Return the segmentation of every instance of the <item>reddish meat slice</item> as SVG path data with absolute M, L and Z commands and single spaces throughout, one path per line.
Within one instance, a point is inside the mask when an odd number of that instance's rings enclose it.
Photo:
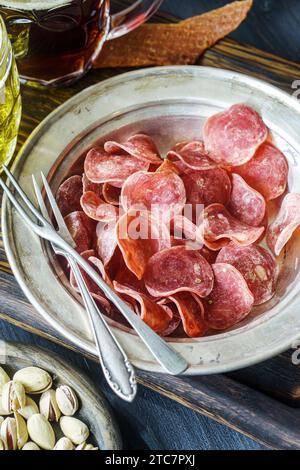
M 178 310 L 183 326 L 185 333 L 190 337 L 201 337 L 207 332 L 208 328 L 207 324 L 204 320 L 204 308 L 201 299 L 196 295 L 192 293 L 188 292 L 181 292 L 171 296 L 163 300 L 167 302 L 169 298 L 176 306 Z
M 261 226 L 265 217 L 266 211 L 266 203 L 264 197 L 258 192 L 247 184 L 241 176 L 233 173 L 232 176 L 232 190 L 230 200 L 227 208 L 234 217 L 246 224 L 254 227 Z
M 112 183 L 121 185 L 129 176 L 138 171 L 144 170 L 148 170 L 149 163 L 128 155 L 113 155 L 109 154 L 100 148 L 94 148 L 89 151 L 86 157 L 84 165 L 84 170 L 87 177 L 91 182 L 98 183 L 112 182 Z
M 241 273 L 233 265 L 222 263 L 217 263 L 212 266 L 215 278 L 214 287 L 212 291 L 205 301 L 205 318 L 210 328 L 217 330 L 224 330 L 233 326 L 245 318 L 250 312 L 254 303 L 254 299 Z
M 240 247 L 232 243 L 221 250 L 217 258 L 217 263 L 226 263 L 235 267 L 243 276 L 254 298 L 254 305 L 259 305 L 271 299 L 275 293 L 275 289 L 278 276 L 278 267 L 274 258 L 266 249 L 258 245 L 253 245 L 246 247 Z
M 183 162 L 185 166 L 194 170 L 207 170 L 215 168 L 217 166 L 215 162 L 209 158 L 207 151 L 205 150 L 204 141 L 193 141 L 187 143 L 181 144 L 177 147 L 177 151 L 172 150 L 168 153 L 167 158 L 172 161 L 179 161 Z
M 270 143 L 264 143 L 257 151 L 253 159 L 244 165 L 232 168 L 233 171 L 243 177 L 246 182 L 253 188 L 263 195 L 266 200 L 267 201 L 275 199 L 284 193 L 287 186 L 289 166 L 285 156 L 280 150 Z
M 269 227 L 267 233 L 267 243 L 277 257 L 279 255 L 284 247 L 290 239 L 295 231 L 300 225 L 300 193 L 289 193 L 284 198 L 279 212 L 277 216 L 273 222 Z
M 176 214 L 181 213 L 186 201 L 186 194 L 183 182 L 176 173 L 168 172 L 147 173 L 149 172 L 138 172 L 128 178 L 123 186 L 121 194 L 121 202 L 123 207 L 126 211 L 133 207 L 148 210 L 156 214 L 157 217 L 163 220 L 168 220 Z
M 268 138 L 268 130 L 259 114 L 252 108 L 244 104 L 238 104 L 231 107 L 227 110 L 214 115 L 207 119 L 203 131 L 203 136 L 206 149 L 213 161 L 224 166 L 241 165 L 251 160 L 259 146 Z
M 109 141 L 105 143 L 104 148 L 107 153 L 113 154 L 117 154 L 125 152 L 130 155 L 140 160 L 153 164 L 161 164 L 161 160 L 162 161 L 157 148 L 152 138 L 147 135 L 143 134 L 139 134 L 132 136 L 124 143 L 120 143 L 113 141 Z
M 56 194 L 56 200 L 59 208 L 61 212 L 64 217 L 72 212 L 76 211 L 81 210 L 80 201 L 82 194 L 83 190 L 82 179 L 80 175 L 75 175 L 65 180 L 59 188 Z
M 108 203 L 119 207 L 120 203 L 121 188 L 114 186 L 109 183 L 104 183 L 102 193 L 103 191 L 103 199 Z
M 98 255 L 104 266 L 107 266 L 111 260 L 117 248 L 116 226 L 113 222 L 104 224 L 100 222 L 97 226 L 96 232 L 97 238 L 97 251 Z
M 156 172 L 162 172 L 171 171 L 179 175 L 180 173 L 180 171 L 175 163 L 168 159 L 164 159 L 162 164 L 156 169 Z
M 182 177 L 185 186 L 187 198 L 187 203 L 191 203 L 195 212 L 197 205 L 202 205 L 207 206 L 214 203 L 219 203 L 225 205 L 227 204 L 230 198 L 231 190 L 231 181 L 226 171 L 219 168 L 209 170 L 197 171 L 188 169 Z
M 205 209 L 204 213 L 203 226 L 204 242 L 207 247 L 213 250 L 217 250 L 222 248 L 228 244 L 231 239 L 236 245 L 246 246 L 250 245 L 258 240 L 264 231 L 264 227 L 252 227 L 239 221 L 231 215 L 223 205 L 219 204 L 212 204 Z
M 135 299 L 140 305 L 140 314 L 143 321 L 151 328 L 160 335 L 165 336 L 166 334 L 170 334 L 170 325 L 172 324 L 173 316 L 172 310 L 165 306 L 159 305 L 146 295 L 131 289 L 115 281 L 114 282 L 114 287 L 117 292 L 123 294 L 127 295 Z
M 192 292 L 202 297 L 206 297 L 211 292 L 213 285 L 213 273 L 211 267 L 202 255 L 198 251 L 192 250 L 187 250 L 185 247 L 180 246 L 167 249 L 153 255 L 150 259 L 147 266 L 144 277 L 145 284 L 148 291 L 153 297 L 158 297 L 169 296 L 176 293 L 185 291 Z
M 64 218 L 69 231 L 73 239 L 76 244 L 76 248 L 79 253 L 85 252 L 86 251 L 93 247 L 95 227 L 95 223 L 86 216 L 84 212 L 80 211 L 75 211 L 77 212 L 73 212 Z
M 102 197 L 102 194 L 103 184 L 98 183 L 94 183 L 89 180 L 86 176 L 87 175 L 83 174 L 82 181 L 83 189 L 83 193 L 90 191 L 94 192 L 98 197 Z
M 81 198 L 81 206 L 86 215 L 93 220 L 103 222 L 107 222 L 116 221 L 119 215 L 119 209 L 112 205 L 107 203 L 93 192 L 90 191 L 83 194 Z
M 170 236 L 167 227 L 152 217 L 150 213 L 146 211 L 138 211 L 132 210 L 119 219 L 116 227 L 117 241 L 123 255 L 124 260 L 128 268 L 135 274 L 138 279 L 142 279 L 148 261 L 153 254 L 170 247 Z

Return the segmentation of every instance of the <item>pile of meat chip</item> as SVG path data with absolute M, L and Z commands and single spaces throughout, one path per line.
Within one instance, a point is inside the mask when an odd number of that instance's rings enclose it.
M 228 329 L 245 319 L 254 307 L 270 300 L 274 295 L 279 272 L 276 259 L 300 223 L 300 194 L 287 193 L 289 167 L 285 156 L 273 143 L 269 130 L 258 113 L 246 104 L 238 104 L 225 111 L 207 118 L 203 130 L 203 140 L 181 142 L 175 145 L 163 160 L 152 137 L 143 134 L 133 135 L 123 142 L 108 141 L 104 145 L 91 149 L 85 157 L 83 175 L 73 175 L 63 182 L 57 193 L 57 200 L 68 227 L 77 245 L 77 249 L 98 271 L 108 285 L 154 330 L 161 335 L 185 335 L 198 338 L 209 332 Z M 98 287 L 85 275 L 90 290 L 97 302 L 108 315 L 115 315 L 113 308 Z M 268 203 L 277 198 L 279 211 L 270 225 L 268 219 Z M 70 281 L 73 288 L 78 290 L 71 272 Z M 191 217 L 186 217 L 185 207 L 191 208 Z

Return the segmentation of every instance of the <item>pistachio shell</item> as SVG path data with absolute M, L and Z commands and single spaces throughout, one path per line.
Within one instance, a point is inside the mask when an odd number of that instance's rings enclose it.
M 99 448 L 98 447 L 94 447 L 92 444 L 88 444 L 85 442 L 77 446 L 75 450 L 79 450 L 92 451 L 99 450 Z
M 41 449 L 33 442 L 30 441 L 28 442 L 23 446 L 22 450 L 25 450 L 36 451 Z
M 6 450 L 5 447 L 5 445 L 3 441 L 2 440 L 1 438 L 0 441 L 0 451 L 2 451 Z
M 43 415 L 39 414 L 35 414 L 28 419 L 27 424 L 28 432 L 30 439 L 34 442 L 41 448 L 45 450 L 53 450 L 55 443 L 55 435 L 52 427 L 50 423 L 46 419 Z
M 17 448 L 17 426 L 15 418 L 9 417 L 2 422 L 0 434 L 1 438 L 4 443 L 6 451 L 7 450 L 16 450 Z
M 14 380 L 18 381 L 24 386 L 26 393 L 33 394 L 38 394 L 42 393 L 52 387 L 52 379 L 48 372 L 44 371 L 44 370 L 37 367 L 27 367 L 20 370 L 16 372 L 14 376 Z
M 61 412 L 58 406 L 56 399 L 56 395 L 55 390 L 51 389 L 42 394 L 39 405 L 40 409 L 40 412 L 48 421 L 53 422 L 58 422 L 61 415 Z
M 4 420 L 4 417 L 2 416 L 0 416 L 0 429 L 1 427 L 1 426 Z
M 8 413 L 15 411 L 24 406 L 26 402 L 25 390 L 22 384 L 18 382 L 13 380 L 8 382 L 3 386 L 2 391 L 2 408 Z
M 68 437 L 64 437 L 60 439 L 59 440 L 56 444 L 53 450 L 74 450 L 74 446 L 70 439 L 66 438 Z
M 26 401 L 25 406 L 19 409 L 18 412 L 21 416 L 27 420 L 33 415 L 39 413 L 39 409 L 37 405 L 33 399 L 31 397 L 27 396 L 26 397 Z
M 12 414 L 12 412 L 8 412 L 8 411 L 3 409 L 2 404 L 2 394 L 0 390 L 0 416 L 6 416 Z
M 25 445 L 28 440 L 28 433 L 26 423 L 23 417 L 17 412 L 15 412 L 14 415 L 16 423 L 17 429 L 17 445 L 18 449 L 21 449 Z
M 73 416 L 77 411 L 79 407 L 78 399 L 76 394 L 72 388 L 70 386 L 66 385 L 62 385 L 57 388 L 56 393 L 56 397 L 57 403 L 63 415 L 68 416 Z
M 63 416 L 60 420 L 60 426 L 63 433 L 67 437 L 76 445 L 82 444 L 85 440 L 86 441 L 89 436 L 89 430 L 87 426 L 81 421 L 73 417 Z
M 8 375 L 2 367 L 0 367 L 0 393 L 2 389 L 5 384 L 10 381 L 10 377 Z

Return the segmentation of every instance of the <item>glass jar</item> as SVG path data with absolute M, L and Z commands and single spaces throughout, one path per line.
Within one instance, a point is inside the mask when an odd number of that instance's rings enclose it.
M 14 57 L 12 51 L 11 44 L 8 38 L 5 26 L 3 20 L 0 15 L 0 165 L 4 163 L 7 165 L 12 159 L 16 146 L 19 126 L 21 117 L 21 101 L 19 77 Z

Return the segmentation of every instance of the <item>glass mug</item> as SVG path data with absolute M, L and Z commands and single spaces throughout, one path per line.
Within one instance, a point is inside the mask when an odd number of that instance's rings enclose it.
M 5 26 L 1 16 L 0 18 L 0 174 L 2 171 L 1 164 L 3 163 L 8 164 L 13 156 L 17 140 L 18 131 L 21 117 L 21 102 L 19 78 L 10 42 L 8 38 Z
M 127 33 L 146 21 L 158 8 L 163 0 L 137 0 L 128 8 L 114 15 L 110 15 L 110 0 L 0 0 L 0 13 L 4 18 L 11 41 L 21 77 L 29 83 L 50 86 L 70 83 L 78 79 L 90 69 L 101 50 L 105 40 L 112 39 Z

